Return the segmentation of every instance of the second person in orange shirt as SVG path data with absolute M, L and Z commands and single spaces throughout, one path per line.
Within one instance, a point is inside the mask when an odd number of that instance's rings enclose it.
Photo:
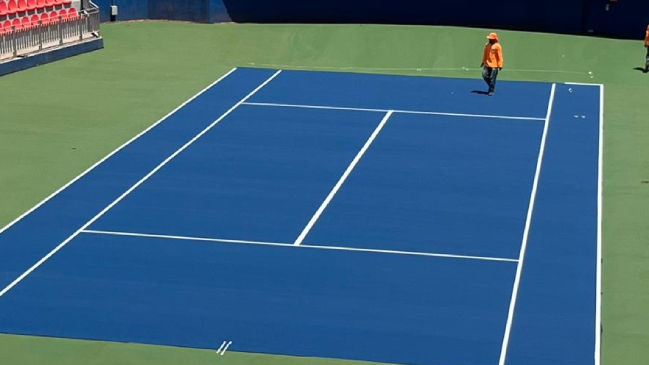
M 644 46 L 645 46 L 647 50 L 644 73 L 645 71 L 645 73 L 649 72 L 649 26 L 648 24 L 647 29 L 645 36 Z

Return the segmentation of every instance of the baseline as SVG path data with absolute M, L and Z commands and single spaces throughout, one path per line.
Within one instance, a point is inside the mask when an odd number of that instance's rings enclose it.
M 449 113 L 481 114 L 489 110 L 497 110 L 499 114 L 514 116 L 533 116 L 541 119 L 545 116 L 547 96 L 551 85 L 549 83 L 504 81 L 499 84 L 499 92 L 493 97 L 486 97 L 480 94 L 484 87 L 483 80 L 475 79 L 382 75 L 336 72 L 286 71 L 278 81 L 255 96 L 250 102 L 258 102 L 309 105 L 325 104 L 338 106 L 395 110 L 435 111 Z

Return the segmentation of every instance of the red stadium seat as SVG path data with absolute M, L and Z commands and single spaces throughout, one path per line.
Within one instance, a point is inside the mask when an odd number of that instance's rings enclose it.
M 60 5 L 64 3 L 63 0 L 54 0 L 54 1 L 56 5 Z
M 50 21 L 51 22 L 55 23 L 58 22 L 59 16 L 58 17 L 58 13 L 59 12 L 53 11 L 49 13 Z
M 45 0 L 37 0 L 37 6 L 40 10 L 40 8 L 45 8 L 46 6 Z
M 71 4 L 72 1 L 70 0 L 63 0 L 63 4 Z
M 39 21 L 40 19 L 39 15 L 35 14 L 33 14 L 30 19 L 30 22 L 32 26 L 37 26 L 39 25 Z
M 64 20 L 67 19 L 68 15 L 66 10 L 64 9 L 63 9 L 59 11 L 59 15 L 63 21 Z
M 4 22 L 0 22 L 0 35 L 10 32 L 11 31 L 10 27 L 9 29 L 5 29 L 5 24 Z
M 5 32 L 11 32 L 12 30 L 12 24 L 10 20 L 6 20 L 2 23 L 5 30 Z
M 13 14 L 17 12 L 18 10 L 16 0 L 9 0 L 7 3 L 8 10 L 8 14 Z
M 19 18 L 15 18 L 12 23 L 12 26 L 14 26 L 16 30 L 22 29 L 22 27 L 21 22 Z
M 26 29 L 31 27 L 31 21 L 29 17 L 27 16 L 25 16 L 21 18 L 21 24 L 23 29 Z
M 40 19 L 43 25 L 48 24 L 51 22 L 49 15 L 46 13 L 42 13 L 40 17 Z
M 7 3 L 3 1 L 0 0 L 0 16 L 3 16 L 8 14 L 8 10 Z
M 17 4 L 18 12 L 23 12 L 28 10 L 27 3 L 27 1 L 25 0 L 18 0 Z
M 38 5 L 37 0 L 27 0 L 27 6 L 28 10 L 33 10 L 38 8 Z
M 45 2 L 46 6 L 51 7 L 49 6 L 53 6 L 55 5 L 54 0 L 45 0 Z
M 68 11 L 68 19 L 76 19 L 78 16 L 78 14 L 75 8 L 70 8 Z

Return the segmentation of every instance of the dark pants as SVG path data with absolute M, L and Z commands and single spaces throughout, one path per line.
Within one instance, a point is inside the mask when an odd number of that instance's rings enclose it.
M 486 67 L 487 66 L 483 67 L 482 75 L 484 80 L 487 84 L 489 87 L 489 93 L 494 92 L 496 84 L 496 82 L 499 70 L 498 68 L 494 68 Z
M 646 46 L 647 51 L 646 58 L 646 65 L 649 66 L 649 46 Z

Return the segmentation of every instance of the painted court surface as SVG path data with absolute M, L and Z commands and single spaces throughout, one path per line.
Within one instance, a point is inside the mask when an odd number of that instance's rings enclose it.
M 223 342 L 233 341 L 228 350 L 424 365 L 596 364 L 599 345 L 599 271 L 602 92 L 601 86 L 503 82 L 492 99 L 474 91 L 485 89 L 479 80 L 243 69 L 235 69 L 6 228 L 0 234 L 0 332 L 219 349 Z

